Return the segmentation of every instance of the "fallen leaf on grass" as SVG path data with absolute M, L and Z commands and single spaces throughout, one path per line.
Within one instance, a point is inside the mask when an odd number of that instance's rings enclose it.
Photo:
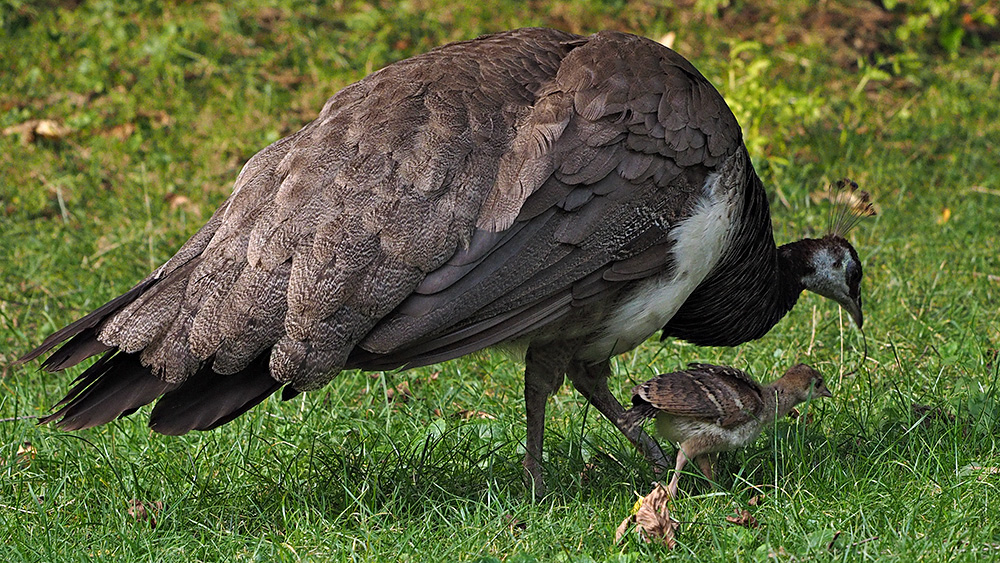
M 126 123 L 114 126 L 104 131 L 102 134 L 106 136 L 112 137 L 120 141 L 126 141 L 136 130 L 136 126 L 132 123 Z
M 407 402 L 414 396 L 410 389 L 408 381 L 402 381 L 394 387 L 387 388 L 386 393 L 387 398 L 391 401 Z
M 475 418 L 479 419 L 496 420 L 495 416 L 480 410 L 471 410 L 463 409 L 456 412 L 454 416 L 459 417 L 464 420 L 469 420 Z
M 762 495 L 755 495 L 751 497 L 748 501 L 748 505 L 750 506 L 754 506 L 754 507 L 758 506 L 762 503 L 763 497 L 764 495 L 760 494 Z
M 69 128 L 62 125 L 55 121 L 45 119 L 38 122 L 34 129 L 34 133 L 38 136 L 52 140 L 60 139 L 64 137 L 70 132 Z
M 748 528 L 755 528 L 759 527 L 759 523 L 757 520 L 747 509 L 744 509 L 734 516 L 726 516 L 726 521 L 732 524 Z
M 153 111 L 146 111 L 140 110 L 137 114 L 138 117 L 146 119 L 154 128 L 161 128 L 172 124 L 173 120 L 172 116 L 166 112 L 161 110 Z
M 37 454 L 37 450 L 30 441 L 24 441 L 18 448 L 16 456 L 19 463 L 25 466 L 29 465 L 35 458 Z
M 510 514 L 505 514 L 503 518 L 506 525 L 509 528 L 511 532 L 522 531 L 527 529 L 527 524 L 516 517 Z
M 652 492 L 640 499 L 638 509 L 621 523 L 616 530 L 615 542 L 618 543 L 634 522 L 635 523 L 640 539 L 647 543 L 657 543 L 665 546 L 669 549 L 673 549 L 676 544 L 675 537 L 679 524 L 676 520 L 671 518 L 668 506 L 670 498 L 666 490 L 661 484 L 657 483 Z
M 69 134 L 71 130 L 55 121 L 50 119 L 43 119 L 39 120 L 31 120 L 15 125 L 3 129 L 2 133 L 6 135 L 21 134 L 22 143 L 27 144 L 35 141 L 39 137 L 51 140 L 57 140 L 62 138 Z
M 168 203 L 171 211 L 182 208 L 187 212 L 199 217 L 201 216 L 201 210 L 199 206 L 194 203 L 186 196 L 171 192 L 164 197 L 164 201 Z
M 952 214 L 950 208 L 945 207 L 936 221 L 938 225 L 943 225 L 949 221 Z
M 959 470 L 960 475 L 975 475 L 977 481 L 982 481 L 992 476 L 1000 474 L 1000 467 L 994 466 L 986 466 L 975 463 L 972 463 Z
M 940 407 L 934 407 L 927 405 L 912 403 L 911 408 L 914 415 L 918 417 L 924 417 L 924 422 L 928 424 L 932 421 L 938 421 L 944 423 L 954 423 L 956 419 L 955 415 L 951 414 Z
M 161 501 L 156 501 L 152 503 L 144 503 L 136 499 L 131 499 L 127 512 L 133 519 L 140 522 L 149 521 L 151 528 L 156 528 L 156 515 L 163 511 L 164 505 Z

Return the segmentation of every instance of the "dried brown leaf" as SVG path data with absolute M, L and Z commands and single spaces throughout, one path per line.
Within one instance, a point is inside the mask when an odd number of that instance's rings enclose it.
M 188 197 L 175 193 L 169 193 L 163 198 L 169 205 L 172 211 L 182 207 L 187 212 L 199 217 L 201 216 L 201 208 L 193 202 Z
M 1000 467 L 992 466 L 985 466 L 973 463 L 964 467 L 962 471 L 966 473 L 976 474 L 976 481 L 982 481 L 991 476 L 1000 474 Z
M 53 120 L 43 119 L 44 120 L 39 120 L 35 127 L 34 132 L 37 136 L 51 140 L 57 140 L 62 138 L 70 133 L 70 129 Z
M 617 527 L 615 537 L 615 542 L 616 544 L 620 543 L 621 539 L 628 531 L 631 525 L 635 523 L 635 515 L 631 514 L 621 522 L 621 524 Z
M 503 518 L 506 525 L 512 532 L 527 530 L 527 524 L 515 516 L 509 514 L 505 514 Z
M 455 416 L 462 418 L 464 420 L 469 420 L 474 418 L 481 419 L 496 420 L 496 417 L 494 415 L 487 413 L 483 411 L 462 409 L 455 413 Z
M 679 525 L 677 521 L 671 518 L 668 506 L 670 499 L 666 489 L 658 482 L 652 491 L 644 497 L 641 505 L 635 515 L 635 522 L 639 531 L 640 538 L 647 543 L 657 542 L 671 549 L 676 545 L 675 539 L 676 531 Z
M 728 516 L 725 518 L 727 522 L 740 526 L 748 528 L 755 528 L 759 527 L 759 523 L 757 520 L 747 509 L 743 509 L 734 516 Z
M 53 120 L 49 119 L 41 119 L 39 120 L 29 120 L 22 123 L 5 128 L 1 131 L 5 135 L 10 135 L 19 134 L 23 144 L 28 144 L 35 141 L 38 138 L 43 138 L 51 140 L 58 140 L 68 135 L 71 131 L 68 127 L 64 126 Z
M 135 124 L 131 123 L 126 123 L 114 126 L 104 132 L 105 135 L 112 137 L 120 141 L 124 141 L 130 137 L 135 132 L 136 128 Z
M 386 393 L 387 398 L 391 401 L 398 401 L 404 403 L 408 402 L 413 396 L 413 394 L 410 389 L 408 381 L 402 381 L 394 387 L 387 388 Z
M 16 456 L 19 463 L 23 465 L 28 465 L 34 460 L 37 455 L 37 450 L 30 441 L 24 441 L 18 448 Z
M 748 505 L 754 507 L 758 506 L 762 503 L 764 495 L 755 495 L 751 497 L 748 501 Z
M 127 510 L 128 515 L 138 522 L 148 521 L 152 529 L 156 527 L 156 516 L 163 511 L 164 505 L 161 501 L 156 501 L 152 503 L 145 503 L 136 499 L 132 499 Z
M 946 223 L 950 220 L 952 213 L 950 208 L 946 207 L 942 209 L 941 213 L 936 221 L 938 225 L 942 225 Z

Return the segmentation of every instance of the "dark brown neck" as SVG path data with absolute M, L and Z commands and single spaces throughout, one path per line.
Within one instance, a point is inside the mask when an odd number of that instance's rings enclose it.
M 758 177 L 748 163 L 745 190 L 744 207 L 736 219 L 733 245 L 710 275 L 697 288 L 663 330 L 663 337 L 677 337 L 699 345 L 732 346 L 762 337 L 794 306 L 802 289 L 804 240 L 776 248 L 773 239 L 766 194 Z

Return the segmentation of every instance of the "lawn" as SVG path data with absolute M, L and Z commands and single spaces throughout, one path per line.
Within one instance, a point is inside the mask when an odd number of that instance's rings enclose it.
M 976 560 L 1000 553 L 1000 158 L 1000 29 L 990 2 L 916 1 L 887 11 L 869 2 L 677 2 L 611 0 L 453 3 L 443 0 L 393 2 L 272 0 L 229 6 L 222 3 L 0 0 L 0 504 L 0 561 L 627 561 Z M 33 423 L 63 395 L 81 368 L 55 375 L 12 363 L 53 331 L 121 293 L 170 256 L 227 196 L 243 163 L 260 148 L 310 122 L 331 94 L 374 70 L 442 43 L 529 24 L 587 33 L 610 27 L 670 42 L 719 88 L 739 118 L 758 171 L 769 190 L 778 242 L 824 234 L 830 216 L 825 187 L 846 175 L 872 193 L 881 211 L 849 235 L 864 261 L 865 336 L 832 302 L 810 294 L 763 339 L 731 349 L 654 340 L 616 359 L 612 390 L 620 397 L 646 378 L 696 360 L 735 365 L 769 381 L 795 362 L 808 362 L 825 374 L 835 398 L 812 402 L 797 419 L 779 421 L 748 449 L 724 457 L 716 488 L 688 475 L 672 511 L 681 523 L 675 548 L 642 544 L 634 534 L 615 544 L 615 529 L 654 478 L 644 460 L 567 384 L 549 402 L 545 448 L 548 497 L 529 502 L 519 479 L 524 436 L 522 366 L 501 353 L 488 351 L 437 366 L 392 373 L 345 373 L 325 388 L 283 403 L 273 398 L 221 429 L 178 437 L 154 435 L 146 426 L 147 410 L 98 428 L 71 433 Z M 759 525 L 744 528 L 725 518 L 748 509 Z

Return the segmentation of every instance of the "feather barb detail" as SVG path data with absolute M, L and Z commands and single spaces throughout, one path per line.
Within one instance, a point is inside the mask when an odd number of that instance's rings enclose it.
M 836 236 L 843 237 L 864 218 L 878 215 L 878 207 L 873 201 L 870 193 L 860 189 L 857 183 L 847 177 L 834 183 L 826 192 L 817 192 L 812 195 L 815 202 L 826 199 L 832 202 L 829 227 L 829 233 Z

